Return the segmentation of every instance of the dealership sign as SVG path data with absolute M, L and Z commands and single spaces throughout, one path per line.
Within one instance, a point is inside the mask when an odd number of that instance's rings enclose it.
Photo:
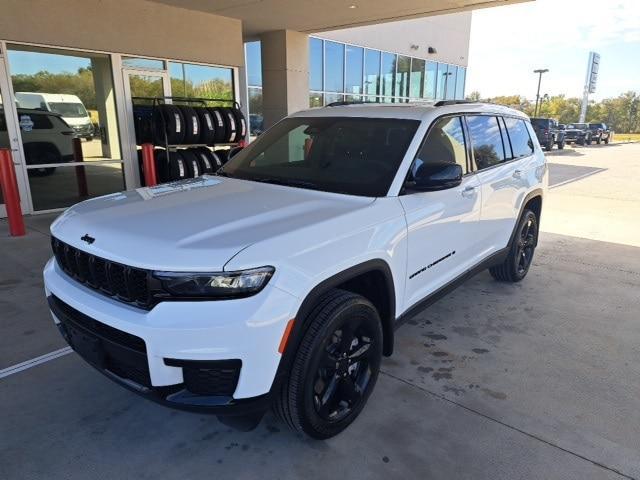
M 587 73 L 586 82 L 586 86 L 588 90 L 588 93 L 595 93 L 598 74 L 600 59 L 600 55 L 594 52 L 590 52 L 589 57 Z

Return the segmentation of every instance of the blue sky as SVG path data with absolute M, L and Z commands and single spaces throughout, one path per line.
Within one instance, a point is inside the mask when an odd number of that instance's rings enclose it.
M 541 93 L 551 95 L 564 94 L 571 97 L 581 97 L 585 78 L 589 51 L 593 50 L 602 55 L 596 92 L 589 97 L 596 100 L 616 96 L 628 90 L 640 91 L 640 0 L 537 0 L 531 2 L 474 11 L 473 15 L 466 92 L 479 91 L 483 97 L 519 94 L 534 100 L 537 86 L 537 76 L 532 70 L 539 68 L 549 68 L 549 72 L 543 75 Z

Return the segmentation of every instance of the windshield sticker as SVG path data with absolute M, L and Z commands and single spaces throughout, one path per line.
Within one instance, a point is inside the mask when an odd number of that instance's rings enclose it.
M 184 192 L 196 189 L 211 187 L 221 183 L 221 181 L 213 177 L 206 175 L 200 177 L 166 183 L 151 187 L 142 187 L 135 190 L 144 200 L 147 200 L 177 193 Z
M 34 123 L 30 116 L 28 115 L 20 115 L 19 125 L 22 131 L 27 132 L 31 132 L 33 128 L 34 124 Z

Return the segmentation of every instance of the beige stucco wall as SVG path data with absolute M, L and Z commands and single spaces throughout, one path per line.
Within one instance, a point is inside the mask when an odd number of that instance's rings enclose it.
M 312 34 L 319 37 L 392 52 L 437 61 L 467 66 L 471 25 L 471 12 L 463 12 L 453 14 L 443 15 L 365 26 Z M 428 54 L 427 50 L 429 46 L 436 48 L 437 54 Z M 417 49 L 410 48 L 415 44 Z
M 66 47 L 70 47 L 175 59 L 234 66 L 242 66 L 244 62 L 241 20 L 204 13 L 142 0 L 3 0 L 0 4 L 0 39 Z

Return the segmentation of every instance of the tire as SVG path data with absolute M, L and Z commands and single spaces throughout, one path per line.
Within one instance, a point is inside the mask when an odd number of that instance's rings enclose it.
M 353 293 L 337 289 L 329 292 L 318 302 L 308 318 L 308 326 L 297 350 L 288 376 L 281 384 L 279 394 L 274 405 L 274 412 L 291 428 L 316 439 L 325 439 L 335 436 L 349 426 L 357 417 L 364 407 L 375 385 L 379 371 L 382 353 L 382 326 L 377 310 L 366 298 Z
M 563 150 L 565 146 L 565 140 L 563 139 L 562 141 L 558 143 L 558 150 Z
M 234 143 L 238 141 L 238 126 L 234 112 L 233 108 L 225 107 L 221 109 L 225 123 L 226 129 L 226 136 L 225 143 Z
M 597 144 L 600 145 L 602 141 L 602 139 L 603 138 L 599 137 L 598 138 L 596 141 Z
M 554 142 L 553 139 L 549 141 L 548 142 L 546 146 L 545 145 L 545 150 L 550 151 L 553 149 Z
M 153 112 L 152 107 L 137 105 L 133 107 L 134 129 L 135 133 L 136 145 L 141 145 L 145 143 L 153 143 L 154 140 L 153 135 Z
M 586 145 L 590 145 L 592 144 L 592 140 L 591 136 L 588 136 L 585 141 Z
M 190 171 L 186 161 L 179 151 L 169 152 L 168 158 L 166 151 L 161 150 L 156 157 L 157 159 L 157 170 L 159 182 L 164 183 L 164 182 L 182 180 L 190 177 Z
M 604 142 L 607 146 L 609 143 L 609 137 L 607 137 L 604 141 Z
M 210 146 L 220 143 L 226 143 L 227 133 L 227 129 L 226 124 L 223 113 L 221 107 L 211 107 L 207 109 L 212 114 L 214 121 L 216 131 L 214 137 L 214 139 Z
M 166 141 L 171 145 L 178 145 L 183 143 L 185 136 L 185 120 L 180 109 L 177 106 L 169 104 L 157 105 L 153 113 L 153 120 L 154 142 L 156 145 L 165 146 L 165 132 L 166 134 Z
M 200 124 L 200 134 L 197 143 L 205 145 L 209 145 L 214 142 L 216 130 L 216 126 L 215 121 L 211 112 L 205 107 L 194 107 L 194 109 L 198 115 Z
M 538 237 L 538 223 L 536 215 L 532 210 L 526 209 L 523 213 L 518 223 L 515 236 L 506 259 L 501 265 L 490 267 L 490 273 L 497 281 L 512 282 L 519 282 L 526 276 L 532 262 Z
M 194 153 L 200 158 L 203 168 L 204 172 L 211 174 L 216 172 L 222 165 L 222 163 L 219 157 L 206 147 L 199 147 L 194 149 Z
M 229 160 L 229 156 L 230 150 L 228 149 L 222 149 L 212 152 L 218 157 L 219 161 L 220 159 L 221 165 L 225 165 Z
M 232 111 L 235 117 L 237 129 L 236 142 L 239 142 L 245 140 L 247 136 L 247 125 L 246 120 L 243 113 L 240 109 L 236 108 L 231 108 Z
M 190 149 L 182 150 L 181 149 L 180 154 L 185 162 L 188 174 L 188 178 L 196 178 L 200 176 L 204 173 L 203 168 L 201 161 L 197 155 Z
M 187 145 L 192 144 L 198 144 L 201 130 L 199 116 L 192 106 L 180 105 L 179 108 L 183 116 L 185 123 L 185 131 L 182 143 Z

